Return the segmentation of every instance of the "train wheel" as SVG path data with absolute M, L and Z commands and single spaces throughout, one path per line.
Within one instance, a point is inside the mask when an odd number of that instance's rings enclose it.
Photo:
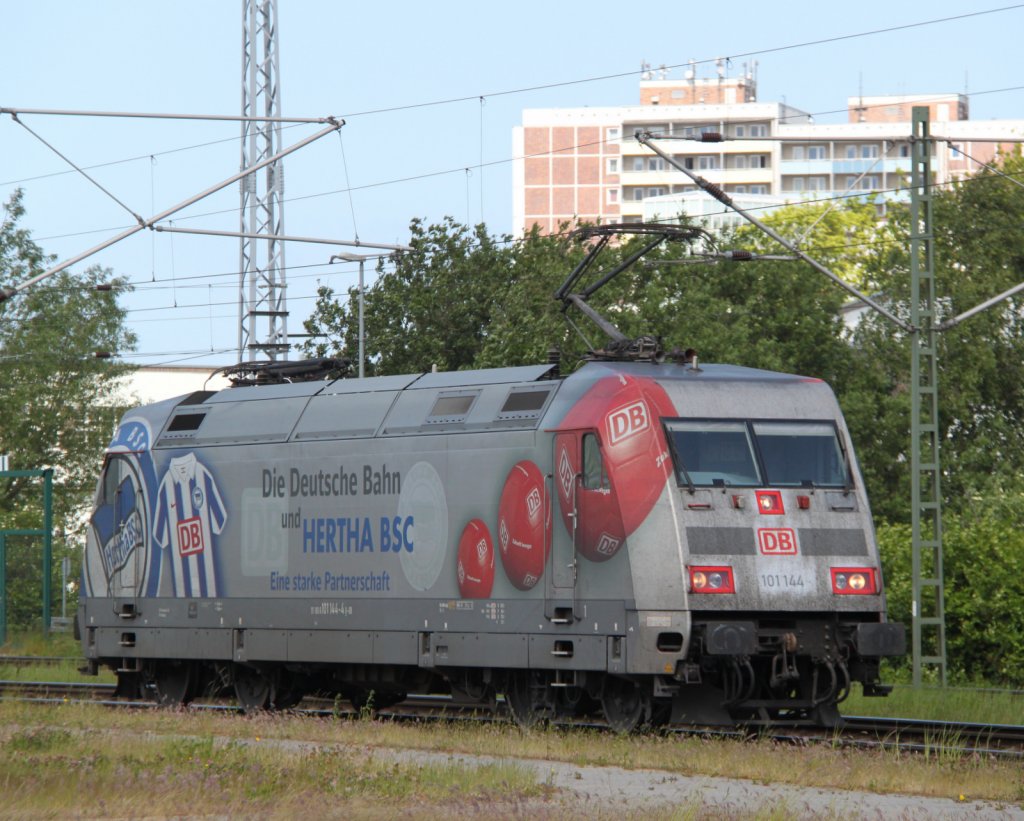
M 305 695 L 305 688 L 300 684 L 293 682 L 285 687 L 277 686 L 273 705 L 274 709 L 283 710 L 292 708 L 296 706 L 301 702 Z
M 615 731 L 621 733 L 630 733 L 649 720 L 651 711 L 651 700 L 641 687 L 633 681 L 610 676 L 606 679 L 602 694 L 602 707 L 608 725 Z
M 545 723 L 551 712 L 550 706 L 545 698 L 546 685 L 539 677 L 537 673 L 516 670 L 509 673 L 505 689 L 505 700 L 514 721 L 521 729 L 530 729 Z
M 837 728 L 843 726 L 843 719 L 838 709 L 838 705 L 834 702 L 821 704 L 814 708 L 811 714 L 811 719 L 814 724 L 825 728 Z
M 167 707 L 176 707 L 185 705 L 192 701 L 196 692 L 198 678 L 195 666 L 192 662 L 176 660 L 166 660 L 154 663 L 151 675 L 155 702 L 160 706 Z
M 601 711 L 601 704 L 599 700 L 594 698 L 583 687 L 567 687 L 557 691 L 556 702 L 559 716 L 564 716 L 574 718 L 584 718 L 599 715 Z
M 269 709 L 272 703 L 275 689 L 270 678 L 259 669 L 245 665 L 235 664 L 232 670 L 233 683 L 237 700 L 245 712 L 257 712 Z

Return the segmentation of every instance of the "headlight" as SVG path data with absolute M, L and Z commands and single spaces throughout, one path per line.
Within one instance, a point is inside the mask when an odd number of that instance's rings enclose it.
M 728 567 L 689 567 L 689 574 L 691 585 L 691 593 L 735 593 L 735 584 L 732 569 Z
M 870 595 L 879 593 L 876 581 L 876 571 L 872 568 L 831 568 L 832 589 L 835 594 L 850 595 Z

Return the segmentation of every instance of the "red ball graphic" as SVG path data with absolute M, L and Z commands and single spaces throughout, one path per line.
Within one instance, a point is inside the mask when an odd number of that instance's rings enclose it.
M 466 525 L 460 538 L 458 549 L 457 578 L 461 598 L 489 598 L 492 590 L 494 578 L 494 551 L 493 542 L 487 525 L 480 518 L 474 518 Z
M 503 566 L 507 576 L 514 586 L 521 590 L 528 590 L 536 585 L 543 573 L 547 557 L 548 541 L 545 537 L 545 526 L 547 518 L 547 505 L 543 475 L 537 465 L 527 459 L 515 464 L 507 476 L 499 503 L 498 518 L 498 541 Z
M 615 555 L 625 539 L 645 520 L 662 492 L 672 469 L 668 446 L 660 419 L 677 415 L 675 407 L 663 388 L 651 378 L 617 375 L 602 379 L 593 385 L 567 414 L 560 428 L 593 428 L 598 432 L 608 487 L 588 489 L 576 484 L 577 545 L 581 554 L 594 561 L 603 561 Z M 571 534 L 572 495 L 568 492 L 572 488 L 562 479 L 571 469 L 578 474 L 582 457 L 577 448 L 557 446 L 556 453 L 560 506 L 565 527 Z

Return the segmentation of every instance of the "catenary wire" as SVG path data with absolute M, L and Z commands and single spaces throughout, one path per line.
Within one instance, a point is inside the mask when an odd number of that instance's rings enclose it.
M 882 28 L 774 47 L 746 51 L 723 57 L 707 58 L 692 61 L 692 65 L 702 65 L 711 64 L 723 59 L 730 63 L 741 58 L 759 56 L 917 28 L 1020 9 L 1024 4 L 1014 4 L 1007 6 Z M 350 118 L 411 110 L 495 97 L 508 96 L 627 77 L 640 73 L 636 70 L 629 71 L 509 89 L 483 94 L 476 94 L 419 103 L 373 109 L 340 115 L 345 118 Z M 151 152 L 134 157 L 85 167 L 87 170 L 135 161 L 154 156 L 162 156 L 228 142 L 237 142 L 241 137 L 232 137 L 158 152 Z M 0 182 L 0 185 L 16 185 L 21 183 L 69 173 L 68 170 L 10 181 Z M 690 61 L 661 67 L 669 70 L 691 65 Z M 843 113 L 844 109 L 816 113 L 811 116 L 821 116 L 832 113 Z M 990 92 L 973 92 L 971 96 L 979 96 Z M 282 128 L 292 128 L 302 124 L 287 124 Z

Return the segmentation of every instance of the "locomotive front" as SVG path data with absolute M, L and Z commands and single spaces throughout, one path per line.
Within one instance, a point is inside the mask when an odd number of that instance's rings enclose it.
M 833 724 L 838 718 L 837 706 L 856 680 L 868 695 L 884 695 L 889 689 L 879 684 L 879 659 L 904 653 L 904 626 L 887 622 L 881 567 L 866 495 L 843 419 L 830 388 L 818 380 L 727 366 L 629 365 L 614 365 L 615 373 L 597 381 L 563 422 L 557 459 L 570 463 L 578 450 L 581 481 L 574 495 L 559 493 L 565 526 L 573 528 L 578 553 L 594 562 L 604 561 L 624 546 L 628 550 L 636 608 L 635 627 L 628 640 L 631 669 L 656 675 L 652 695 L 671 699 L 673 721 L 722 722 L 791 719 Z

